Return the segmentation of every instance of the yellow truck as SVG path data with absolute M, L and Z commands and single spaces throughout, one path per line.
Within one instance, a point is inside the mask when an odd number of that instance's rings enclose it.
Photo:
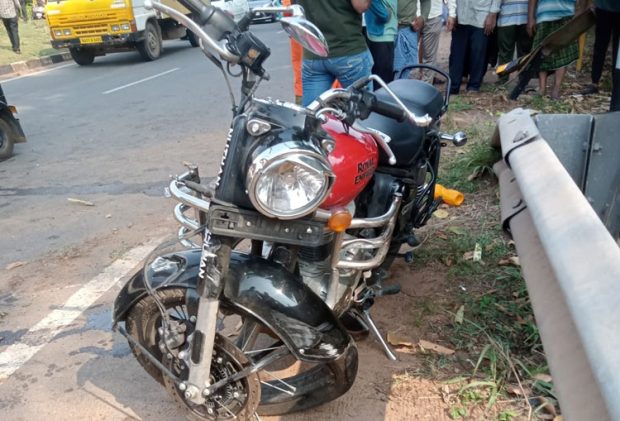
M 74 61 L 81 66 L 93 63 L 95 57 L 118 51 L 125 51 L 137 49 L 144 60 L 151 61 L 159 57 L 162 50 L 162 40 L 183 38 L 188 40 L 193 47 L 198 46 L 198 40 L 192 33 L 172 19 L 154 10 L 147 10 L 144 6 L 144 0 L 48 0 L 46 7 L 46 18 L 51 32 L 51 43 L 54 48 L 68 48 Z M 160 2 L 189 15 L 189 11 L 174 0 L 164 0 Z

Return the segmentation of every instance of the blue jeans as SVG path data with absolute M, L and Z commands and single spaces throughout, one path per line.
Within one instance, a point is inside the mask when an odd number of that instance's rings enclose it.
M 418 34 L 408 27 L 406 27 L 398 30 L 395 42 L 394 60 L 393 69 L 395 79 L 400 78 L 409 78 L 409 75 L 412 69 L 405 70 L 401 76 L 400 72 L 407 67 L 415 65 L 419 63 L 418 56 Z
M 345 88 L 363 77 L 370 75 L 373 64 L 371 53 L 367 50 L 361 53 L 349 56 L 312 60 L 304 59 L 302 66 L 302 76 L 303 92 L 302 105 L 307 106 L 324 92 L 330 89 L 335 80 L 339 80 L 340 84 Z

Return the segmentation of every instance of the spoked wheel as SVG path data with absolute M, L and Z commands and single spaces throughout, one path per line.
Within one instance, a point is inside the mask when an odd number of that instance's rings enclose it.
M 185 355 L 189 355 L 187 338 L 193 333 L 194 326 L 190 319 L 185 306 L 185 291 L 180 289 L 159 290 L 159 298 L 177 332 L 183 332 L 177 348 L 167 349 L 160 340 L 160 329 L 163 325 L 161 314 L 154 299 L 149 296 L 137 303 L 128 314 L 126 325 L 127 331 L 161 361 L 181 380 L 186 380 L 188 376 L 188 367 Z M 197 405 L 186 399 L 185 393 L 175 381 L 162 373 L 136 348 L 132 347 L 134 354 L 145 370 L 166 387 L 167 391 L 190 420 L 203 420 L 252 419 L 260 400 L 260 384 L 257 374 L 251 374 L 221 387 L 201 405 Z M 217 333 L 214 346 L 210 378 L 210 385 L 240 372 L 249 362 L 245 355 L 227 339 Z
M 236 417 L 241 420 L 251 419 L 255 411 L 262 415 L 277 415 L 304 410 L 333 400 L 345 393 L 352 386 L 357 370 L 357 351 L 354 346 L 350 347 L 348 353 L 336 361 L 325 364 L 302 363 L 292 356 L 273 332 L 256 320 L 236 314 L 223 306 L 219 318 L 211 372 L 211 385 L 245 368 L 253 366 L 260 368 L 257 372 L 219 388 L 204 405 L 195 405 L 185 399 L 184 394 L 174 382 L 162 373 L 142 355 L 138 349 L 133 348 L 135 356 L 148 373 L 164 384 L 169 392 L 191 420 L 227 419 Z M 153 297 L 146 297 L 133 307 L 128 315 L 126 323 L 127 331 L 181 379 L 187 378 L 187 363 L 181 358 L 187 358 L 187 339 L 168 356 L 161 353 L 158 330 L 161 326 L 161 316 Z M 193 324 L 187 314 L 185 304 L 185 291 L 181 289 L 159 290 L 160 300 L 173 322 L 188 336 L 193 332 Z

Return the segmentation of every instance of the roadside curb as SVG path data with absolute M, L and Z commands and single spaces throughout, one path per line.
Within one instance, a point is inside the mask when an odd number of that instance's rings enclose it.
M 27 60 L 4 65 L 0 65 L 0 75 L 4 76 L 9 74 L 26 72 L 30 71 L 53 64 L 59 63 L 65 61 L 72 60 L 71 56 L 69 52 L 60 53 Z

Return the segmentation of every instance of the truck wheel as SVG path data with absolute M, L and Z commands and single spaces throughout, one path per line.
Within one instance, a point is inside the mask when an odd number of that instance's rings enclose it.
M 144 39 L 138 43 L 137 47 L 140 54 L 145 61 L 151 61 L 156 60 L 160 56 L 162 49 L 162 38 L 160 33 L 156 25 L 151 22 L 147 22 L 144 32 Z
M 187 29 L 187 38 L 189 41 L 191 46 L 193 47 L 197 47 L 199 46 L 199 42 L 198 38 L 191 30 Z
M 74 61 L 79 65 L 83 66 L 92 64 L 94 62 L 95 54 L 95 50 L 88 48 L 70 48 L 70 53 Z
M 0 121 L 0 160 L 6 159 L 12 156 L 14 145 L 14 133 L 12 129 L 8 123 L 2 119 Z

